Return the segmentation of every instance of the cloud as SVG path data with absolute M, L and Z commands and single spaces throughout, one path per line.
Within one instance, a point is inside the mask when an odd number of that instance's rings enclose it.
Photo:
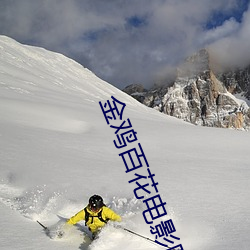
M 209 30 L 205 30 L 203 33 L 203 34 L 200 39 L 200 43 L 203 44 L 210 44 L 214 42 L 218 41 L 233 34 L 237 33 L 240 27 L 240 25 L 233 17 L 228 20 L 223 21 L 225 22 L 220 26 L 216 26 L 218 27 Z
M 119 0 L 74 0 L 70 1 L 64 0 L 51 0 L 37 1 L 29 0 L 15 1 L 1 0 L 0 5 L 0 33 L 7 35 L 21 42 L 44 47 L 64 54 L 76 60 L 105 80 L 121 88 L 131 83 L 142 83 L 147 87 L 155 82 L 164 80 L 169 71 L 184 58 L 201 48 L 212 45 L 213 50 L 225 57 L 226 47 L 230 48 L 242 44 L 242 52 L 249 47 L 244 40 L 249 39 L 249 12 L 245 13 L 242 22 L 234 15 L 235 11 L 242 8 L 238 0 L 199 0 L 182 0 L 178 1 L 170 0 L 133 0 L 129 1 Z M 222 16 L 223 22 L 218 22 L 218 16 Z M 213 28 L 208 28 L 208 24 L 213 24 Z
M 214 42 L 210 44 L 210 51 L 214 54 L 215 59 L 218 63 L 223 65 L 226 67 L 236 67 L 234 66 L 242 67 L 246 66 L 250 64 L 250 58 L 249 54 L 250 48 L 250 9 L 243 14 L 242 22 L 237 24 L 238 26 L 236 29 L 232 29 L 232 31 L 220 39 L 215 40 Z M 219 28 L 221 29 L 227 29 L 226 24 Z

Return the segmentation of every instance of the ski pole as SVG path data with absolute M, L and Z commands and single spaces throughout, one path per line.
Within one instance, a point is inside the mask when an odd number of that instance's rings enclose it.
M 122 229 L 130 233 L 138 236 L 152 242 L 156 244 L 157 243 L 153 240 L 149 238 L 139 234 L 128 229 L 122 227 Z
M 130 230 L 126 228 L 121 227 L 122 229 L 130 233 L 145 239 L 149 241 L 155 243 L 153 244 L 157 244 L 155 241 L 149 238 L 139 234 Z M 169 247 L 165 246 L 168 248 L 171 248 Z M 176 250 L 178 249 L 176 248 L 175 248 Z M 163 247 L 162 245 L 161 247 Z
M 37 223 L 42 226 L 46 231 L 47 229 L 47 227 L 42 224 L 42 223 L 37 220 Z

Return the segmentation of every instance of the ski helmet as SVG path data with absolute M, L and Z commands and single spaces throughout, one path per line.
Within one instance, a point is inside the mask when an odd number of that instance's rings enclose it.
M 94 195 L 90 197 L 89 201 L 89 205 L 92 210 L 99 210 L 104 205 L 102 197 L 98 195 Z

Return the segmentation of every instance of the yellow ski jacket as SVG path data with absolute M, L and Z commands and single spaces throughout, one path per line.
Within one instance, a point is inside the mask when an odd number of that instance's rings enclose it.
M 96 232 L 106 224 L 104 221 L 108 221 L 108 220 L 117 221 L 121 221 L 121 217 L 109 208 L 105 206 L 104 206 L 97 212 L 95 212 L 91 211 L 87 206 L 86 208 L 89 215 L 88 221 L 86 221 L 86 224 L 92 233 L 94 233 Z M 67 222 L 67 224 L 69 224 L 73 225 L 82 220 L 85 220 L 85 210 L 83 209 L 69 219 Z M 101 221 L 98 217 L 98 213 L 99 215 L 100 211 L 102 211 L 101 214 L 102 219 L 105 220 L 103 221 Z

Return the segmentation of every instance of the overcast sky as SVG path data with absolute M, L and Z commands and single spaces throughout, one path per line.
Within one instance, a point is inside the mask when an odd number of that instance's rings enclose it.
M 0 0 L 0 34 L 9 36 L 22 43 L 44 47 L 50 50 L 60 52 L 74 59 L 92 71 L 101 78 L 120 88 L 132 83 L 142 83 L 147 87 L 151 84 L 165 78 L 168 71 L 185 58 L 201 48 L 210 46 L 217 55 L 224 63 L 250 63 L 250 13 L 249 0 Z

